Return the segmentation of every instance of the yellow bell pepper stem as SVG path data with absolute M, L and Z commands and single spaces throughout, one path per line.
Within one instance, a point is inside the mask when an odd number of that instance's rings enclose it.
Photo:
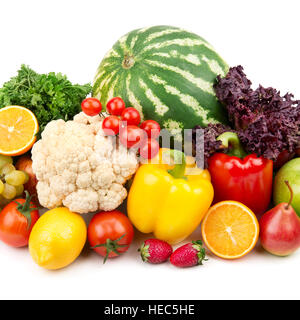
M 202 174 L 201 169 L 198 175 L 185 176 L 185 156 L 180 150 L 162 150 L 163 158 L 168 156 L 176 163 L 172 169 L 161 162 L 157 164 L 150 163 L 141 165 L 135 176 L 128 196 L 127 207 L 128 215 L 131 221 L 138 230 L 144 233 L 153 233 L 156 238 L 167 241 L 172 244 L 180 242 L 190 235 L 199 225 L 202 219 L 209 208 L 213 199 L 213 188 L 208 176 Z
M 178 150 L 166 150 L 164 151 L 163 152 L 163 156 L 167 156 L 167 155 L 174 161 L 174 165 L 175 164 L 173 169 L 168 170 L 168 173 L 172 175 L 175 179 L 179 179 L 181 178 L 186 179 L 184 175 L 185 175 L 186 162 L 184 153 Z

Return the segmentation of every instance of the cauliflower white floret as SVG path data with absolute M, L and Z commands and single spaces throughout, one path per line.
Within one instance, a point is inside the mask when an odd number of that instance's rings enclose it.
M 102 120 L 101 116 L 91 117 L 81 113 L 74 117 L 73 121 L 66 122 L 62 120 L 51 121 L 46 127 L 42 134 L 42 138 L 34 145 L 32 150 L 33 170 L 38 180 L 37 191 L 40 204 L 49 209 L 64 205 L 74 212 L 82 214 L 99 210 L 111 211 L 118 207 L 127 196 L 127 191 L 123 185 L 136 171 L 138 167 L 138 159 L 135 152 L 119 144 L 118 138 L 105 136 L 102 129 Z

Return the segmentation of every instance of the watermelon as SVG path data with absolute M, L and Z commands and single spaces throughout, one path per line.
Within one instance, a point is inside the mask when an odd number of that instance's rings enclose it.
M 213 87 L 217 75 L 225 76 L 229 69 L 227 65 L 208 42 L 199 36 L 175 27 L 165 26 L 156 26 L 132 31 L 120 38 L 106 55 L 98 68 L 93 85 L 93 96 L 97 98 L 105 105 L 110 98 L 118 96 L 124 100 L 127 106 L 132 106 L 139 110 L 143 119 L 154 119 L 164 128 L 168 129 L 180 139 L 182 129 L 190 129 L 197 125 L 205 126 L 211 123 L 227 123 L 227 117 L 226 112 L 216 97 Z

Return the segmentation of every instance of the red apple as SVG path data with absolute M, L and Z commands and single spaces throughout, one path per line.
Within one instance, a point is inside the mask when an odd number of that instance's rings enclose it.
M 281 203 L 272 209 L 265 213 L 262 217 L 259 222 L 260 226 L 260 237 L 261 243 L 264 249 L 269 252 L 275 255 L 280 256 L 285 256 L 289 255 L 295 251 L 300 247 L 300 219 L 291 205 L 292 200 L 293 196 L 293 192 L 288 182 L 285 181 L 291 193 L 290 203 Z

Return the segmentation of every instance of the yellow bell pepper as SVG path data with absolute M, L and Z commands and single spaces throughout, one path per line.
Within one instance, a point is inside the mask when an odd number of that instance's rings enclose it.
M 214 193 L 209 174 L 206 170 L 202 170 L 191 166 L 187 168 L 184 154 L 178 150 L 160 149 L 161 160 L 164 156 L 168 156 L 175 163 L 172 167 L 160 160 L 156 163 L 149 163 L 141 165 L 136 174 L 129 192 L 127 204 L 128 214 L 131 221 L 138 230 L 144 233 L 154 233 L 155 237 L 173 244 L 180 242 L 189 236 L 199 225 L 202 219 L 212 203 Z

